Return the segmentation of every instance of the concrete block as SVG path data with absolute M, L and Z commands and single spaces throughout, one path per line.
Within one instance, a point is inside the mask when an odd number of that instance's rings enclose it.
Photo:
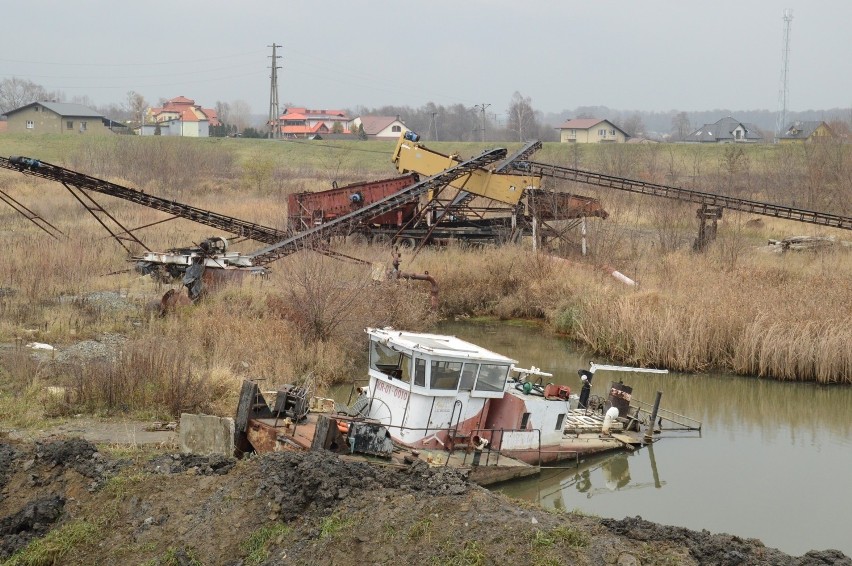
M 179 433 L 179 441 L 180 451 L 185 454 L 196 454 L 201 455 L 220 454 L 231 458 L 234 454 L 234 444 L 235 426 L 233 418 L 208 415 L 183 413 L 180 420 Z

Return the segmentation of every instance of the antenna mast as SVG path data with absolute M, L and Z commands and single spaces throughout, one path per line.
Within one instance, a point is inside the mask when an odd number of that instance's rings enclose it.
M 788 102 L 789 95 L 788 84 L 789 57 L 790 45 L 790 32 L 793 15 L 792 9 L 785 9 L 783 13 L 783 18 L 784 24 L 782 46 L 782 60 L 781 83 L 779 94 L 779 99 L 780 109 L 776 126 L 777 136 L 779 139 L 783 134 L 783 129 L 786 127 Z
M 270 47 L 272 46 L 271 65 L 270 101 L 268 123 L 269 131 L 267 137 L 273 139 L 280 138 L 281 134 L 279 124 L 279 110 L 278 87 L 277 70 L 281 68 L 277 63 L 277 59 L 282 57 L 276 54 L 276 49 L 283 46 L 273 43 Z

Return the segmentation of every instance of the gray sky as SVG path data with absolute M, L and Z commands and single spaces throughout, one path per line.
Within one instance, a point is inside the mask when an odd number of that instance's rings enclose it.
M 603 105 L 622 110 L 778 109 L 782 56 L 783 10 L 793 9 L 789 71 L 789 111 L 852 106 L 852 68 L 851 0 L 643 0 L 394 0 L 265 0 L 223 1 L 32 0 L 4 11 L 0 44 L 0 79 L 15 76 L 64 92 L 67 98 L 87 94 L 96 104 L 123 103 L 129 90 L 140 92 L 152 105 L 160 99 L 184 95 L 205 106 L 241 99 L 249 103 L 253 113 L 266 115 L 269 107 L 269 44 L 280 43 L 279 102 L 315 108 L 375 107 L 388 104 L 418 107 L 430 101 L 443 105 L 490 104 L 488 112 L 504 113 L 514 92 L 530 98 L 535 109 L 550 113 L 585 105 Z

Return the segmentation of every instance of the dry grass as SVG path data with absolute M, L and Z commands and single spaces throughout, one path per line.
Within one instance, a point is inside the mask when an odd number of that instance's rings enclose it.
M 35 362 L 26 350 L 3 349 L 0 418 L 20 422 L 44 417 L 19 407 L 44 407 L 43 386 L 68 386 L 72 392 L 64 410 L 174 415 L 184 410 L 231 414 L 240 381 L 246 377 L 265 379 L 270 386 L 307 379 L 318 387 L 360 376 L 365 327 L 379 324 L 426 330 L 437 317 L 480 315 L 538 319 L 595 350 L 628 363 L 691 371 L 715 368 L 749 375 L 827 383 L 852 383 L 852 285 L 852 258 L 846 253 L 767 255 L 754 250 L 768 238 L 829 231 L 768 218 L 755 226 L 744 216 L 726 212 L 716 243 L 702 256 L 688 251 L 695 233 L 694 207 L 588 187 L 553 186 L 602 199 L 611 218 L 589 223 L 590 256 L 568 262 L 532 252 L 530 242 L 499 248 L 423 249 L 416 257 L 403 257 L 404 272 L 433 274 L 440 288 L 440 313 L 429 311 L 429 284 L 413 281 L 373 281 L 369 269 L 304 251 L 275 263 L 271 277 L 226 288 L 197 306 L 161 320 L 144 308 L 169 288 L 131 273 L 106 275 L 129 268 L 124 252 L 58 184 L 1 172 L 1 186 L 71 236 L 55 242 L 8 208 L 1 208 L 5 251 L 0 296 L 0 342 L 10 345 L 36 340 L 63 348 L 113 332 L 127 337 L 116 358 L 67 363 Z M 346 182 L 390 175 L 389 155 L 365 155 L 354 144 L 338 155 L 332 147 L 306 148 L 287 144 L 128 139 L 86 142 L 73 138 L 64 164 L 198 206 L 281 228 L 286 224 L 286 194 L 296 190 L 327 188 L 331 181 Z M 745 196 L 783 192 L 783 187 L 769 184 L 782 156 L 787 176 L 810 184 L 809 203 L 838 202 L 837 194 L 849 196 L 852 184 L 841 175 L 847 157 L 825 150 L 811 156 L 825 168 L 820 177 L 800 150 L 754 149 L 744 166 L 722 149 L 677 149 L 583 150 L 578 156 L 558 145 L 546 146 L 539 160 L 599 169 L 675 184 L 695 173 L 695 185 L 737 191 Z M 211 229 L 178 219 L 139 232 L 152 250 L 184 245 L 211 235 Z M 127 226 L 134 227 L 165 218 L 160 213 L 104 196 L 96 198 Z M 390 263 L 389 249 L 355 246 L 344 252 L 370 261 Z M 610 265 L 641 283 L 629 289 L 601 271 L 600 265 Z M 110 309 L 90 296 L 95 290 L 123 296 L 126 305 Z M 58 140 L 46 140 L 49 151 L 64 155 Z

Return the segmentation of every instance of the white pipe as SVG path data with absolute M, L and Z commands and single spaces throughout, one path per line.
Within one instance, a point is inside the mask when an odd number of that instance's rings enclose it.
M 611 271 L 611 275 L 620 281 L 630 286 L 635 286 L 636 282 L 618 271 Z
M 622 371 L 636 372 L 655 373 L 668 373 L 668 369 L 641 368 L 626 366 L 621 366 L 597 364 L 590 362 L 590 372 L 594 374 L 597 370 Z

